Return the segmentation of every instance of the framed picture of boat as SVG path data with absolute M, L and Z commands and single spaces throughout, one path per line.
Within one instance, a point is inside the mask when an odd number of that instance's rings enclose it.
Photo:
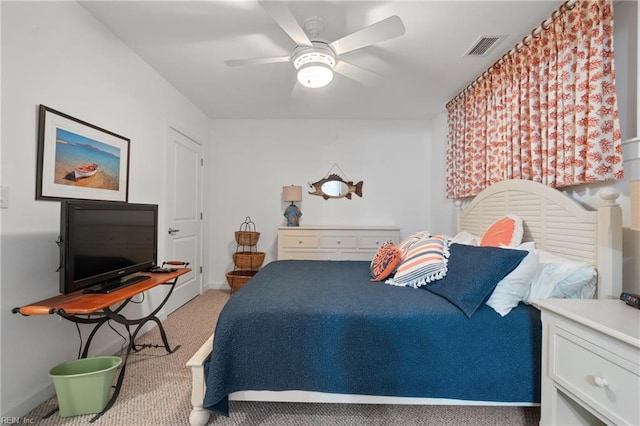
M 129 152 L 130 140 L 119 135 L 40 104 L 39 111 L 36 194 L 36 199 L 43 200 L 80 199 L 128 202 Z

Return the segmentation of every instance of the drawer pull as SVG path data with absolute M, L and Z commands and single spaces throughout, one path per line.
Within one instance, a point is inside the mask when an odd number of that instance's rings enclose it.
M 303 242 L 304 241 L 300 240 L 299 239 L 298 244 L 302 244 Z
M 606 380 L 598 376 L 595 376 L 594 378 L 594 382 L 596 386 L 600 388 L 604 388 L 608 386 L 608 384 Z
M 337 244 L 341 244 L 341 241 L 339 240 L 338 239 Z

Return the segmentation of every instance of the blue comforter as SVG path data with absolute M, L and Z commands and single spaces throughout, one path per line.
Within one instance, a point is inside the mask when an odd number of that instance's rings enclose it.
M 512 402 L 540 402 L 540 373 L 541 329 L 539 312 L 533 307 L 521 304 L 503 318 L 485 304 L 470 318 L 444 299 L 425 290 L 369 282 L 369 261 L 277 261 L 268 264 L 240 290 L 234 294 L 221 312 L 215 331 L 213 352 L 206 368 L 206 390 L 204 407 L 222 414 L 228 414 L 228 394 L 243 390 L 304 390 L 335 393 Z

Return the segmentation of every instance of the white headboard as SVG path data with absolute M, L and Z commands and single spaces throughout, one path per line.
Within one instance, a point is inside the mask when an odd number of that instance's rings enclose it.
M 482 235 L 491 224 L 506 214 L 516 214 L 524 220 L 524 234 L 523 241 L 535 241 L 536 247 L 565 257 L 592 264 L 598 271 L 597 298 L 618 298 L 622 289 L 622 213 L 620 207 L 615 201 L 619 195 L 617 190 L 608 188 L 599 191 L 603 202 L 597 211 L 588 210 L 561 192 L 548 186 L 531 181 L 517 179 L 499 182 L 489 187 L 475 197 L 458 216 L 458 231 L 468 231 L 475 235 Z

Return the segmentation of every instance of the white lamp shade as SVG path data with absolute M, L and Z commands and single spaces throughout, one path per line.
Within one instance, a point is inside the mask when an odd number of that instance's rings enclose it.
M 288 202 L 298 202 L 302 200 L 302 186 L 297 186 L 291 185 L 289 186 L 283 186 L 282 193 L 283 201 Z
M 321 62 L 311 62 L 300 67 L 297 74 L 298 81 L 304 86 L 310 88 L 320 88 L 329 84 L 333 78 L 333 72 L 330 66 Z
M 631 229 L 634 230 L 640 231 L 640 179 L 631 179 L 629 182 L 630 191 L 631 213 Z

